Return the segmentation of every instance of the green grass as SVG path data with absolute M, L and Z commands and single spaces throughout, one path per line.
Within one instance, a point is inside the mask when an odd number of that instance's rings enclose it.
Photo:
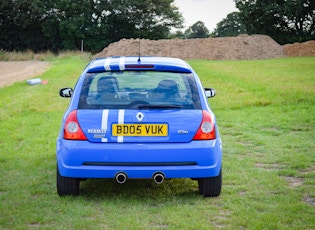
M 76 56 L 52 58 L 52 67 L 40 78 L 50 80 L 47 85 L 28 86 L 25 82 L 20 82 L 0 90 L 0 229 L 219 229 L 315 229 L 315 118 L 315 57 L 303 58 L 290 58 L 254 61 L 190 61 L 206 86 L 217 89 L 217 96 L 209 100 L 216 114 L 223 142 L 224 153 L 223 160 L 223 187 L 221 197 L 208 199 L 198 195 L 197 182 L 187 179 L 169 180 L 161 185 L 155 185 L 151 180 L 131 180 L 120 186 L 113 180 L 88 180 L 81 183 L 81 195 L 77 197 L 59 197 L 56 192 L 55 171 L 55 143 L 63 113 L 68 106 L 69 100 L 57 96 L 60 88 L 74 85 L 80 73 L 89 60 Z

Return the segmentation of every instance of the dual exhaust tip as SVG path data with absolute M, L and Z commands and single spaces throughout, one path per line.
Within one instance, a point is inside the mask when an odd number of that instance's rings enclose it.
M 125 183 L 127 179 L 127 175 L 125 173 L 119 172 L 121 173 L 117 173 L 115 177 L 115 178 L 117 182 L 117 183 L 121 184 Z
M 115 178 L 117 183 L 121 184 L 125 183 L 127 179 L 127 175 L 123 172 L 120 172 L 116 174 Z M 153 179 L 156 184 L 162 184 L 164 181 L 165 177 L 163 173 L 156 173 L 153 175 Z

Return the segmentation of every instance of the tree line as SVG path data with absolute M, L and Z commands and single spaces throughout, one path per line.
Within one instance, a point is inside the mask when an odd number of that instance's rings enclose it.
M 214 30 L 210 33 L 203 22 L 198 21 L 183 32 L 179 30 L 171 32 L 175 28 L 183 28 L 183 17 L 173 0 L 42 0 L 0 0 L 0 50 L 9 51 L 19 51 L 32 50 L 36 52 L 48 50 L 55 52 L 62 50 L 79 50 L 83 40 L 84 44 L 84 50 L 92 52 L 98 52 L 111 43 L 124 38 L 135 38 L 139 37 L 150 39 L 181 38 L 195 38 L 235 36 L 243 33 L 252 34 L 263 34 L 268 35 L 281 44 L 306 41 L 315 39 L 315 0 L 234 0 L 235 4 L 239 11 L 230 13 L 223 20 L 219 22 Z
M 5 50 L 25 50 L 30 49 L 34 51 L 50 50 L 54 51 L 65 50 L 76 50 L 80 48 L 82 39 L 84 42 L 85 49 L 89 51 L 99 51 L 112 42 L 125 38 L 139 37 L 139 32 L 142 38 L 160 39 L 167 37 L 171 29 L 182 26 L 183 19 L 176 6 L 173 4 L 174 0 L 1 0 L 0 7 L 0 49 Z
M 234 0 L 239 12 L 233 12 L 227 15 L 228 16 L 218 23 L 211 36 L 216 37 L 235 36 L 246 33 L 250 35 L 253 34 L 263 34 L 268 35 L 280 44 L 285 44 L 297 42 L 302 42 L 310 40 L 315 40 L 315 0 Z

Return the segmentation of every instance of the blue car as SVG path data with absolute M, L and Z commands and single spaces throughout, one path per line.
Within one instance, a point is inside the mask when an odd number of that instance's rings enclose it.
M 158 57 L 107 57 L 93 60 L 84 70 L 77 82 L 75 88 L 64 88 L 59 91 L 61 97 L 71 97 L 71 102 L 64 115 L 56 146 L 57 168 L 57 191 L 60 196 L 71 195 L 79 195 L 80 181 L 92 178 L 112 178 L 122 185 L 127 179 L 151 179 L 158 184 L 163 183 L 164 179 L 181 178 L 190 178 L 198 181 L 199 193 L 207 198 L 220 195 L 222 184 L 222 145 L 215 117 L 209 106 L 207 99 L 215 96 L 215 90 L 211 88 L 203 88 L 200 80 L 192 68 L 183 60 L 174 58 Z

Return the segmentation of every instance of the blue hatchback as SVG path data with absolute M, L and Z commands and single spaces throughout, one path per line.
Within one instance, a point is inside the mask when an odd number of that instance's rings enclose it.
M 157 184 L 163 183 L 164 179 L 179 178 L 190 178 L 198 181 L 199 193 L 207 197 L 217 196 L 221 193 L 222 179 L 222 145 L 215 117 L 209 106 L 207 99 L 216 95 L 214 89 L 203 87 L 197 75 L 185 61 L 173 58 L 152 57 L 110 57 L 94 60 L 87 66 L 78 80 L 75 88 L 64 88 L 60 90 L 60 97 L 71 97 L 70 105 L 64 115 L 57 141 L 57 191 L 60 196 L 69 195 L 78 195 L 80 181 L 90 178 L 112 178 L 122 184 L 128 179 L 152 179 Z

